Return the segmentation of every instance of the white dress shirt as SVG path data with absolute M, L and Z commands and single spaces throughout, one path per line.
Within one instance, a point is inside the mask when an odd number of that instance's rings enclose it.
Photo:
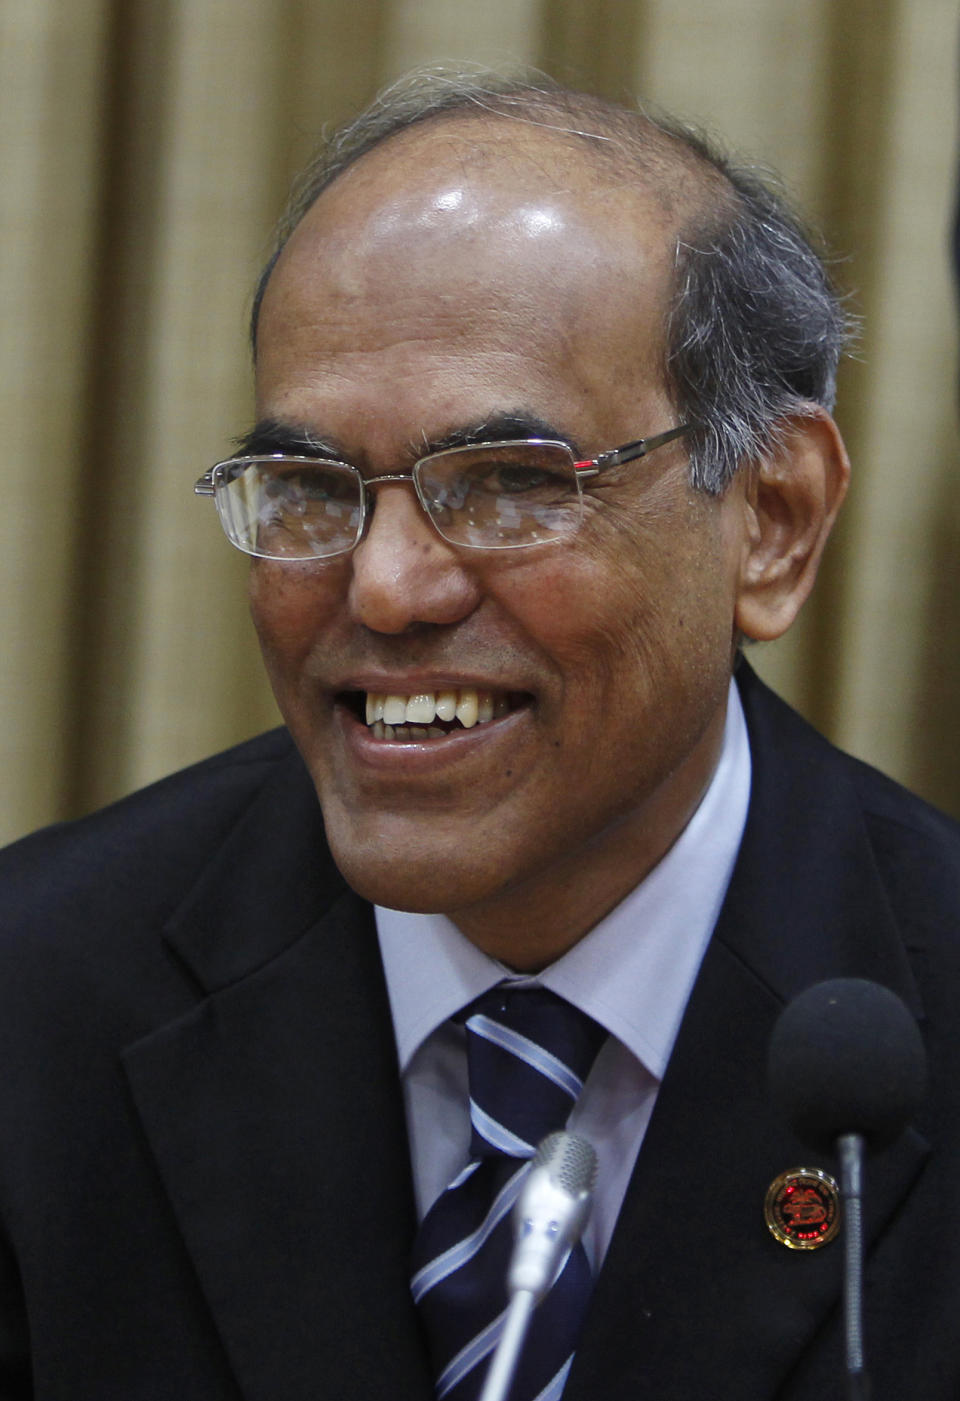
M 536 975 L 519 975 L 478 950 L 447 917 L 376 908 L 377 927 L 393 1018 L 406 1107 L 417 1207 L 420 1218 L 468 1160 L 470 1136 L 464 1031 L 448 1022 L 453 1014 L 498 983 L 545 986 L 589 1014 L 609 1032 L 567 1126 L 593 1142 L 599 1163 L 593 1213 L 583 1240 L 595 1270 L 604 1257 L 691 990 L 727 889 L 745 826 L 751 775 L 749 744 L 739 695 L 732 682 L 719 764 L 700 804 L 674 845 L 637 888 L 562 957 Z

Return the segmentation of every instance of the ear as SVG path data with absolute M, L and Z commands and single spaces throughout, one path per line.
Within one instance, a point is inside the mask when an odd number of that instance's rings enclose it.
M 741 633 L 754 640 L 771 640 L 782 635 L 790 626 L 813 587 L 826 541 L 846 492 L 850 472 L 848 456 L 836 425 L 824 408 L 811 404 L 809 414 L 798 415 L 783 423 L 781 443 L 766 459 L 751 468 L 745 482 L 746 531 L 744 540 L 735 619 Z

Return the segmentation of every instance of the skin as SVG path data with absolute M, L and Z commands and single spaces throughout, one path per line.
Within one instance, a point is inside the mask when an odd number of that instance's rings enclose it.
M 667 851 L 694 811 L 717 763 L 737 630 L 772 636 L 788 625 L 807 592 L 846 477 L 834 427 L 822 412 L 793 427 L 783 462 L 743 475 L 720 501 L 689 487 L 682 440 L 591 485 L 583 527 L 573 540 L 515 552 L 457 550 L 438 537 L 404 484 L 381 487 L 367 535 L 351 555 L 323 562 L 252 564 L 251 610 L 280 708 L 316 784 L 335 858 L 352 887 L 371 900 L 399 908 L 446 912 L 480 949 L 521 970 L 542 967 L 580 939 Z M 414 128 L 364 157 L 321 196 L 288 243 L 268 286 L 261 313 L 257 371 L 257 412 L 375 476 L 408 469 L 424 445 L 503 413 L 531 413 L 587 457 L 677 422 L 659 367 L 677 213 L 655 191 L 614 180 L 550 133 L 518 123 L 471 119 Z M 417 692 L 446 684 L 522 693 L 527 703 L 507 717 L 453 738 L 402 747 L 376 743 L 341 702 L 345 691 Z

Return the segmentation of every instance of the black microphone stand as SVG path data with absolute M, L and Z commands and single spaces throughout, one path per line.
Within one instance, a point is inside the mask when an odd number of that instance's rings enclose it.
M 869 1401 L 871 1390 L 864 1360 L 863 1327 L 863 1241 L 862 1196 L 863 1165 L 865 1144 L 862 1134 L 851 1133 L 842 1135 L 837 1139 L 837 1150 L 840 1162 L 840 1191 L 844 1215 L 844 1326 L 848 1401 Z
M 837 1151 L 841 1169 L 841 1195 L 844 1211 L 844 1323 L 848 1401 L 869 1401 L 870 1385 L 863 1358 L 863 1230 L 862 1215 L 863 1159 L 866 1145 L 875 1151 L 894 1141 L 910 1121 L 923 1097 L 926 1075 L 923 1043 L 915 1020 L 901 1000 L 887 988 L 863 979 L 839 978 L 814 985 L 798 995 L 782 1012 L 771 1036 L 768 1077 L 772 1102 L 779 1105 L 798 1138 L 816 1151 Z

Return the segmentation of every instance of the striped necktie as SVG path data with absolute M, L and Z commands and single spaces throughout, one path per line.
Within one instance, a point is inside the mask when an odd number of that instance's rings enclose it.
M 563 1128 L 606 1032 L 586 1015 L 544 988 L 494 988 L 456 1018 L 466 1029 L 471 1125 L 470 1162 L 433 1205 L 422 1223 L 414 1249 L 413 1293 L 425 1325 L 435 1373 L 438 1401 L 474 1401 L 479 1396 L 492 1352 L 500 1336 L 507 1306 L 506 1276 L 513 1243 L 511 1212 L 537 1144 L 549 1133 Z M 557 1401 L 563 1390 L 592 1283 L 590 1267 L 580 1243 L 571 1252 L 553 1288 L 534 1315 L 511 1391 L 511 1401 Z

